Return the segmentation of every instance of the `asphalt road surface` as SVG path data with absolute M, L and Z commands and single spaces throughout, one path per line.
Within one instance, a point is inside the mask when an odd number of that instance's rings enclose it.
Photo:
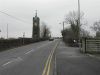
M 48 75 L 52 74 L 50 70 L 51 67 L 50 67 L 51 62 L 50 64 L 53 54 L 53 53 L 57 45 L 58 41 L 59 40 L 54 40 L 56 41 L 48 41 L 36 43 L 21 47 L 5 51 L 0 53 L 0 75 Z M 47 63 L 49 66 L 46 66 Z M 48 63 L 47 61 L 48 59 Z
M 55 40 L 53 41 L 48 41 L 40 42 L 24 46 L 16 48 L 2 52 L 0 52 L 0 75 L 100 75 L 100 59 L 94 58 L 95 57 L 90 57 L 85 54 L 82 54 L 80 53 L 78 48 L 64 46 L 66 45 L 60 40 Z

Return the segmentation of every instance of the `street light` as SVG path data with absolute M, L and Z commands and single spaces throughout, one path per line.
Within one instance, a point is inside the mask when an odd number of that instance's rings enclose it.
M 64 32 L 64 28 L 65 22 L 64 21 L 61 23 L 58 24 L 63 24 L 63 30 Z
M 64 26 L 65 22 L 64 21 L 61 23 L 58 24 L 63 24 L 63 32 L 64 30 Z M 64 40 L 64 35 L 63 38 Z

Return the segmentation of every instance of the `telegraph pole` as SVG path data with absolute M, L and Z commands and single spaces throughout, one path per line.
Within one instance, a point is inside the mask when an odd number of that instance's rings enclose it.
M 1 34 L 1 29 L 0 32 Z M 1 35 L 1 37 L 2 37 L 2 36 Z
M 81 30 L 80 27 L 80 0 L 78 0 L 78 29 L 79 27 L 78 33 L 79 45 L 80 50 L 81 48 L 81 41 L 80 30 Z
M 25 32 L 23 32 L 23 46 L 25 43 L 24 39 L 25 37 Z
M 8 38 L 8 23 L 7 25 L 7 40 Z
M 63 22 L 63 32 L 64 30 L 64 20 Z
M 79 39 L 79 43 L 80 41 L 80 0 L 78 0 L 78 25 L 79 29 L 78 33 L 79 37 L 78 35 Z

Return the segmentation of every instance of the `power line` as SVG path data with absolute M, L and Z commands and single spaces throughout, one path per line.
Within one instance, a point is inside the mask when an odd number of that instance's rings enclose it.
M 16 19 L 17 20 L 25 23 L 28 23 L 29 24 L 29 23 L 21 19 L 20 19 L 7 13 L 0 11 L 0 13 L 2 13 L 14 19 Z M 30 24 L 31 24 L 31 23 Z

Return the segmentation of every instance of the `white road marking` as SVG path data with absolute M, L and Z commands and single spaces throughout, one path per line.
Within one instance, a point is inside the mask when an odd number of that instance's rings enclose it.
M 8 62 L 2 65 L 3 66 L 5 66 L 13 62 L 11 61 Z
M 4 67 L 14 62 L 17 62 L 23 60 L 21 57 L 17 57 L 17 58 L 11 60 L 7 62 L 2 65 Z M 48 45 L 49 44 L 53 43 L 51 41 L 50 43 L 44 44 L 37 48 L 38 49 Z M 24 54 L 28 54 L 36 50 L 33 49 L 29 51 Z
M 33 49 L 29 51 L 24 54 L 28 54 L 34 51 Z
M 48 45 L 49 44 L 53 43 L 52 42 L 48 42 L 50 43 L 44 44 L 41 46 L 36 49 L 38 49 Z
M 48 45 L 49 44 L 53 42 L 49 42 L 49 43 L 44 44 L 39 47 L 38 46 L 35 50 L 33 49 L 25 53 L 26 54 L 28 54 L 36 50 Z
M 18 58 L 14 60 L 19 61 L 24 60 L 20 57 L 16 57 Z
M 33 49 L 25 53 L 25 54 L 28 54 L 40 48 L 44 47 L 45 46 L 49 44 L 44 44 L 41 46 L 37 48 L 35 50 Z M 50 43 L 49 43 L 50 44 Z
M 16 59 L 11 60 L 6 63 L 2 65 L 3 67 L 10 64 L 14 62 L 21 61 L 23 59 L 21 57 L 17 57 Z

